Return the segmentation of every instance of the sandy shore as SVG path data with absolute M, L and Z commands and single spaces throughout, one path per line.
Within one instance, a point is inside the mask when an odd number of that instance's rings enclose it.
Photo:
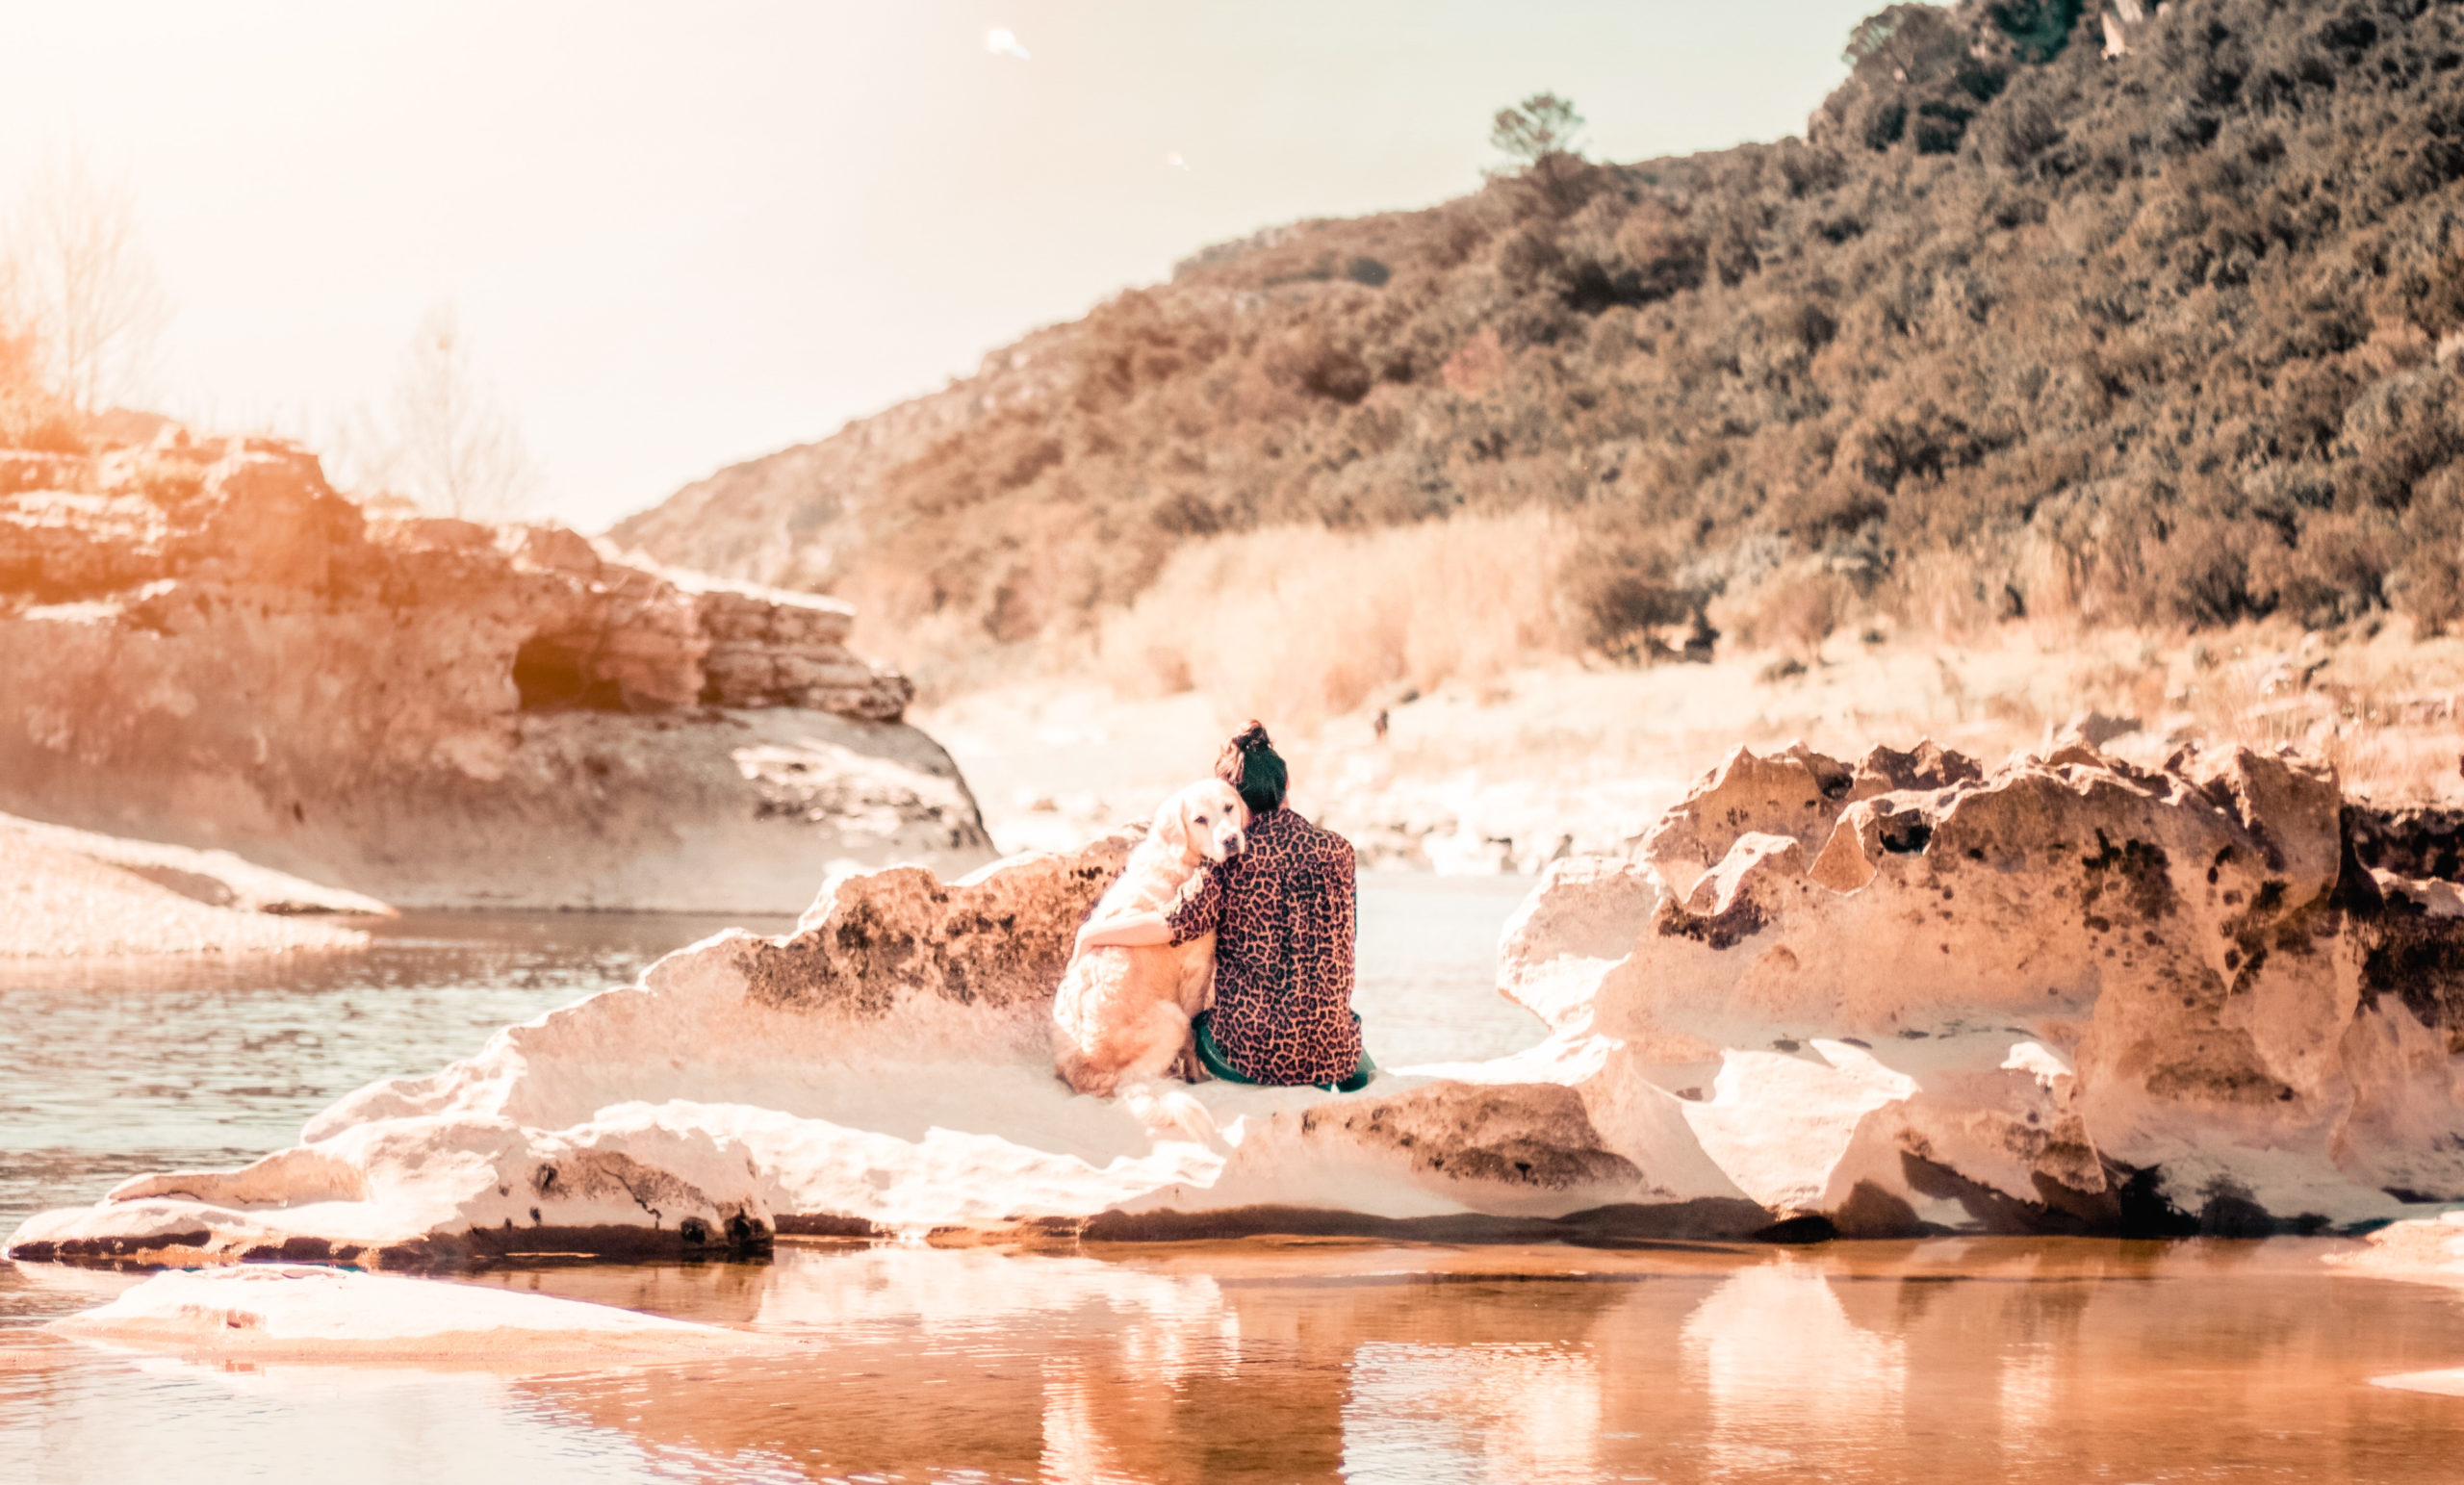
M 274 952 L 359 947 L 369 940 L 364 933 L 301 913 L 387 913 L 386 905 L 258 867 L 226 854 L 125 840 L 0 816 L 0 959 Z

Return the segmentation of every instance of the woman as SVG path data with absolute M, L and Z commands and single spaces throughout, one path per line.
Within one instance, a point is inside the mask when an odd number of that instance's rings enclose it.
M 1085 947 L 1179 944 L 1213 931 L 1217 935 L 1215 1007 L 1193 1020 L 1197 1052 L 1208 1072 L 1231 1082 L 1280 1086 L 1318 1085 L 1348 1092 L 1366 1086 L 1375 1070 L 1362 1044 L 1358 1016 L 1350 1011 L 1356 935 L 1355 854 L 1348 841 L 1283 807 L 1289 774 L 1262 725 L 1253 720 L 1225 746 L 1215 773 L 1238 791 L 1250 810 L 1246 851 L 1204 871 L 1169 909 L 1123 914 L 1088 924 L 1078 936 Z

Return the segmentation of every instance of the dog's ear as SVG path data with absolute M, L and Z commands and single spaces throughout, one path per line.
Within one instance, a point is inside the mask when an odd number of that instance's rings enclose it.
M 1192 836 L 1189 822 L 1189 802 L 1185 796 L 1177 794 L 1166 801 L 1158 812 L 1151 831 L 1153 835 L 1177 852 L 1186 855 L 1191 850 Z

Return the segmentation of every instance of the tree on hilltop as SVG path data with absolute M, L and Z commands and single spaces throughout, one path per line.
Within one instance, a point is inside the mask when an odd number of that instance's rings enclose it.
M 1546 91 L 1531 95 L 1518 105 L 1502 109 L 1495 115 L 1489 142 L 1502 153 L 1533 166 L 1549 155 L 1561 153 L 1580 155 L 1582 143 L 1578 134 L 1585 121 L 1570 101 Z

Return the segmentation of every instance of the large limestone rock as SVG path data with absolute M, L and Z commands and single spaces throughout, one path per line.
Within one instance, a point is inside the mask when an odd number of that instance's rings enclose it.
M 1355 1095 L 1199 1085 L 1223 1138 L 1208 1146 L 1158 1136 L 1122 1104 L 1072 1096 L 1051 1072 L 1043 1024 L 1073 932 L 1125 857 L 1127 834 L 1066 855 L 1019 857 L 951 883 L 911 868 L 837 879 L 790 935 L 724 935 L 666 959 L 642 980 L 504 1031 L 473 1060 L 360 1090 L 311 1121 L 299 1145 L 241 1170 L 140 1177 L 94 1208 L 38 1216 L 11 1241 L 16 1257 L 177 1263 L 341 1256 L 379 1265 L 469 1264 L 537 1252 L 665 1253 L 758 1249 L 774 1233 L 984 1230 L 1095 1240 L 1206 1236 L 1255 1229 L 1616 1242 L 1663 1236 L 1894 1236 L 1938 1231 L 2239 1235 L 2372 1224 L 2464 1191 L 2464 1115 L 2454 1079 L 2464 938 L 2454 887 L 2459 821 L 2348 805 L 2322 767 L 2239 749 L 2143 772 L 2077 747 L 1986 774 L 1952 754 L 1875 752 L 1852 767 L 1807 752 L 1732 757 L 1665 819 L 1633 859 L 1576 858 L 1555 864 L 1504 935 L 1501 986 L 1553 1028 L 1544 1044 L 1506 1060 L 1394 1071 Z
M 231 849 L 265 864 L 407 906 L 596 907 L 795 912 L 830 869 L 905 860 L 965 868 L 990 856 L 973 802 L 945 753 L 901 719 L 911 686 L 844 648 L 853 612 L 834 601 L 693 579 L 611 558 L 570 530 L 439 520 L 375 520 L 330 491 L 311 455 L 270 440 L 199 441 L 174 429 L 148 446 L 91 456 L 0 455 L 0 809 L 121 835 Z
M 1662 824 L 1635 862 L 1569 864 L 1549 877 L 1505 947 L 1508 986 L 1560 1028 L 1556 1054 L 1591 1046 L 1602 1069 L 1578 1082 L 1596 1114 L 1672 1097 L 1705 1149 L 1756 1200 L 1868 1228 L 1980 1224 L 2009 1231 L 2245 1230 L 2372 1220 L 2424 1196 L 2464 1195 L 2464 1115 L 2451 1064 L 2464 938 L 2437 821 L 2347 806 L 2323 768 L 2239 749 L 2144 773 L 2077 746 L 1983 777 L 1964 758 L 1876 751 L 1852 768 L 1802 751 L 1766 759 L 1739 751 Z M 2391 862 L 2374 872 L 2356 849 Z

